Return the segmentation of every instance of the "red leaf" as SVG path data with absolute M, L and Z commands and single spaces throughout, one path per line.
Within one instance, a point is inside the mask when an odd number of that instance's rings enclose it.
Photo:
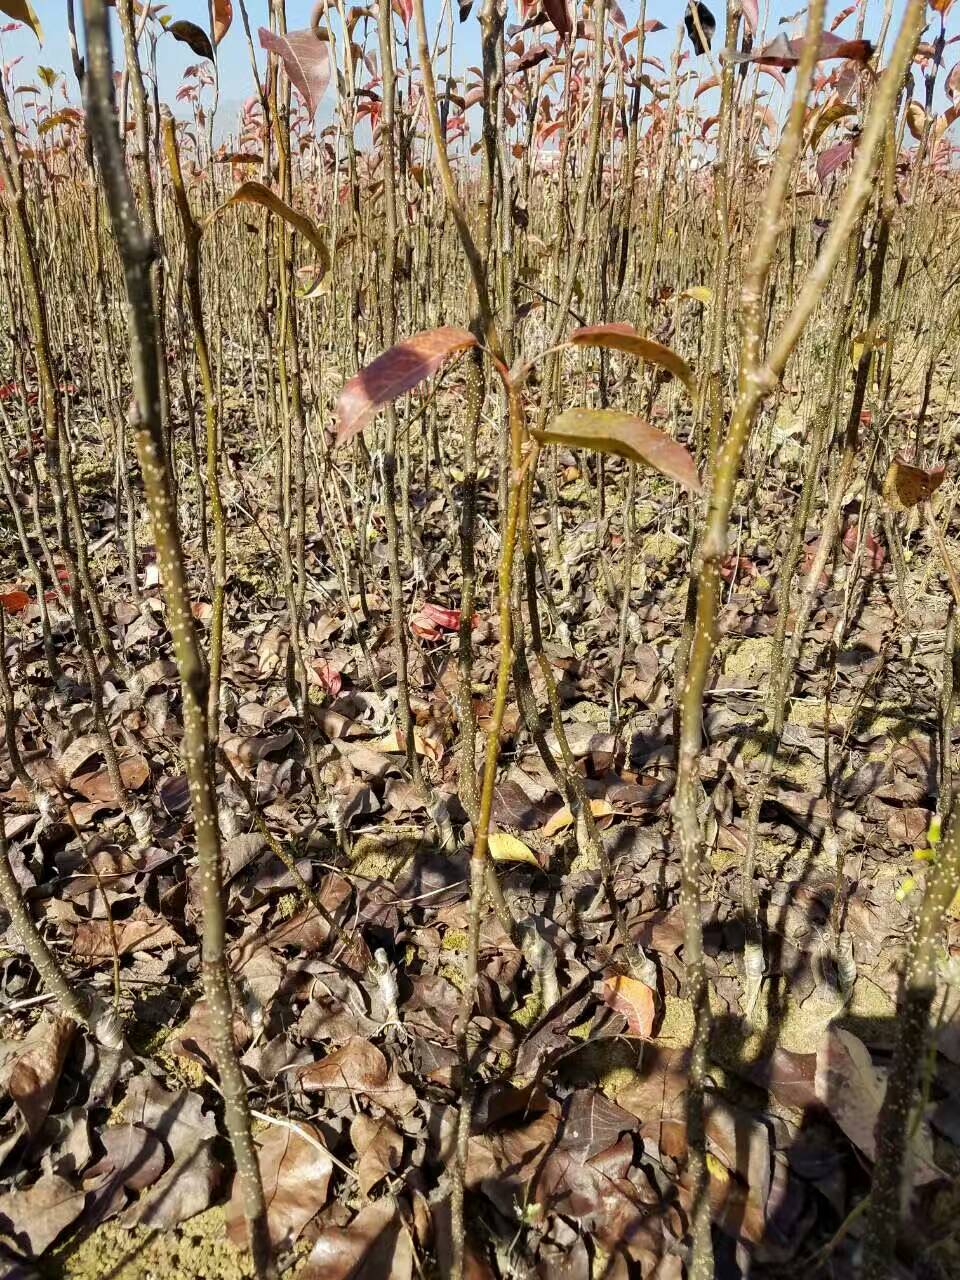
M 337 670 L 325 659 L 319 659 L 312 662 L 313 669 L 321 684 L 331 696 L 336 697 L 341 690 L 343 682 L 341 673 Z
M 376 415 L 379 410 L 435 373 L 450 356 L 477 345 L 477 339 L 468 331 L 448 326 L 420 333 L 395 345 L 348 381 L 338 399 L 336 443 L 342 445 L 359 433 Z
M 886 560 L 886 551 L 884 547 L 871 533 L 867 532 L 864 541 L 864 558 L 869 568 L 874 571 L 881 570 Z M 845 556 L 848 560 L 852 560 L 856 552 L 859 535 L 859 526 L 856 522 L 851 524 L 844 534 L 842 541 Z
M 408 30 L 413 16 L 413 5 L 412 0 L 392 0 L 392 6 L 393 10 L 400 18 L 404 26 L 404 30 Z
M 731 62 L 737 63 L 750 62 L 790 69 L 798 64 L 803 50 L 804 38 L 791 39 L 782 32 L 760 50 L 746 53 L 732 53 L 728 55 Z M 873 54 L 873 44 L 866 40 L 846 40 L 828 31 L 820 33 L 817 61 L 840 58 L 866 63 Z
M 461 614 L 460 609 L 451 609 L 427 602 L 420 611 L 420 615 L 444 630 L 454 631 L 459 630 Z
M 824 184 L 829 176 L 839 168 L 848 163 L 852 157 L 855 147 L 855 140 L 847 140 L 825 150 L 817 157 L 816 170 L 819 181 Z
M 329 82 L 331 73 L 329 47 L 327 43 L 318 39 L 310 29 L 290 32 L 285 36 L 277 36 L 267 28 L 261 27 L 258 34 L 261 47 L 269 53 L 273 53 L 280 57 L 289 78 L 302 97 L 309 113 L 313 117 Z
M 10 614 L 18 613 L 27 608 L 30 602 L 30 596 L 21 589 L 16 588 L 0 593 L 0 605 Z
M 846 6 L 838 13 L 831 23 L 830 28 L 830 32 L 835 32 L 838 27 L 848 18 L 854 13 L 857 7 L 857 2 Z
M 758 28 L 759 16 L 759 9 L 758 0 L 741 0 L 741 8 L 747 32 L 751 35 L 755 34 Z
M 422 639 L 432 641 L 436 641 L 442 637 L 442 633 L 439 628 L 428 622 L 420 622 L 416 616 L 410 620 L 410 628 L 412 633 Z
M 564 43 L 568 39 L 572 29 L 572 24 L 569 10 L 567 4 L 567 0 L 543 0 L 543 8 Z

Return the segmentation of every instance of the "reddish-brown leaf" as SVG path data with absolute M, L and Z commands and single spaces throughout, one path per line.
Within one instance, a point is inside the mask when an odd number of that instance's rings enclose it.
M 331 74 L 331 59 L 327 42 L 319 40 L 310 29 L 289 32 L 284 36 L 278 36 L 265 27 L 260 27 L 258 32 L 260 45 L 267 52 L 279 56 L 290 80 L 302 97 L 311 117 L 315 114 L 320 101 L 328 86 Z
M 386 1109 L 400 1115 L 407 1115 L 416 1106 L 416 1095 L 411 1087 L 402 1081 L 397 1072 L 377 1047 L 360 1037 L 352 1037 L 342 1046 L 320 1061 L 305 1068 L 299 1075 L 299 1082 L 306 1091 L 324 1091 L 329 1096 L 360 1094 L 368 1097 Z
M 6 1083 L 7 1092 L 17 1106 L 31 1135 L 35 1135 L 43 1126 L 55 1093 L 64 1061 L 77 1029 L 76 1023 L 65 1017 L 43 1017 L 30 1031 L 20 1045 Z
M 12 614 L 22 612 L 30 604 L 30 596 L 18 587 L 0 592 L 0 605 L 7 612 Z
M 394 1280 L 408 1280 L 412 1273 L 413 1257 L 410 1232 L 403 1230 L 394 1197 L 386 1197 L 363 1207 L 348 1226 L 325 1225 L 299 1273 L 300 1280 L 350 1280 L 357 1275 L 390 1277 Z
M 855 140 L 849 140 L 837 144 L 822 151 L 817 159 L 816 168 L 818 179 L 822 184 L 838 169 L 849 162 L 853 155 L 855 147 Z
M 919 468 L 907 462 L 901 455 L 897 454 L 890 464 L 884 481 L 883 492 L 885 499 L 892 504 L 905 508 L 912 507 L 930 498 L 943 482 L 946 474 L 944 466 L 928 469 Z
M 214 0 L 213 9 L 213 45 L 218 46 L 230 28 L 233 18 L 233 9 L 232 0 Z
M 730 61 L 736 63 L 750 62 L 790 69 L 798 64 L 803 51 L 804 37 L 792 39 L 782 32 L 760 50 L 727 55 Z M 823 31 L 820 35 L 816 61 L 843 59 L 861 63 L 867 63 L 873 54 L 873 44 L 867 40 L 846 40 L 828 31 Z
M 543 0 L 543 9 L 563 41 L 568 39 L 572 29 L 572 22 L 567 0 Z
M 609 323 L 581 327 L 571 333 L 566 341 L 575 346 L 595 346 L 622 351 L 663 368 L 681 380 L 692 394 L 694 387 L 693 374 L 687 362 L 677 353 L 670 348 L 637 332 L 632 325 L 624 323 Z
M 374 1186 L 398 1167 L 403 1149 L 403 1138 L 386 1118 L 375 1118 L 362 1114 L 357 1114 L 350 1125 L 351 1140 L 358 1155 L 357 1173 L 362 1194 L 367 1197 Z
M 359 433 L 376 415 L 379 410 L 435 373 L 452 355 L 477 345 L 477 339 L 466 330 L 446 326 L 420 333 L 397 344 L 382 354 L 348 381 L 341 392 L 337 406 L 337 444 L 342 445 Z
M 197 55 L 213 61 L 214 57 L 213 49 L 206 31 L 195 23 L 185 20 L 179 20 L 169 24 L 166 29 L 175 39 L 186 44 Z
M 423 617 L 442 629 L 452 631 L 459 630 L 461 616 L 459 609 L 450 609 L 427 601 L 419 612 Z

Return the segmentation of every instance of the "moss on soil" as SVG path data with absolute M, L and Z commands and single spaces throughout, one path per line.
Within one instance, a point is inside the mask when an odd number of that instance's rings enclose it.
M 727 675 L 751 675 L 769 672 L 772 658 L 773 642 L 770 637 L 753 637 L 735 640 L 722 658 L 722 672 Z
M 43 1263 L 42 1274 L 46 1280 L 199 1280 L 241 1280 L 254 1274 L 249 1256 L 235 1247 L 228 1238 L 223 1207 L 213 1207 L 185 1222 L 175 1231 L 162 1232 L 141 1228 L 125 1229 L 114 1220 L 103 1224 L 78 1243 L 70 1241 Z

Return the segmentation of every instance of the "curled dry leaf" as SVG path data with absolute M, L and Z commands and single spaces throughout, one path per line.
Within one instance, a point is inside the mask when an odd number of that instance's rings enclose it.
M 307 1092 L 322 1091 L 329 1097 L 359 1095 L 364 1096 L 397 1115 L 407 1115 L 416 1105 L 416 1095 L 413 1089 L 402 1080 L 396 1070 L 377 1047 L 360 1037 L 351 1037 L 344 1045 L 320 1061 L 307 1066 L 298 1076 L 299 1083 Z
M 152 951 L 182 945 L 183 939 L 169 922 L 158 916 L 152 920 L 127 920 L 115 922 L 112 935 L 108 920 L 84 920 L 78 927 L 72 942 L 72 954 L 83 962 L 111 958 L 114 953 L 114 937 L 118 954 L 122 955 L 137 951 Z
M 315 114 L 320 101 L 329 85 L 331 73 L 331 60 L 328 43 L 318 39 L 310 29 L 289 32 L 284 36 L 279 36 L 264 27 L 260 27 L 258 33 L 260 45 L 268 53 L 278 55 L 291 82 L 300 94 L 311 117 Z
M 696 494 L 702 490 L 702 484 L 693 459 L 687 448 L 662 431 L 634 415 L 619 410 L 574 408 L 566 411 L 554 419 L 544 431 L 533 429 L 531 433 L 542 444 L 554 444 L 616 454 L 636 463 L 651 467 Z
M 927 114 L 922 105 L 916 101 L 911 101 L 908 105 L 906 111 L 906 121 L 907 127 L 914 139 L 918 140 L 922 138 L 928 119 Z
M 328 1226 L 323 1229 L 299 1274 L 300 1280 L 351 1280 L 355 1277 L 389 1277 L 393 1280 L 410 1280 L 413 1270 L 413 1254 L 410 1233 L 403 1226 L 393 1197 L 386 1197 L 364 1207 L 347 1227 Z
M 0 592 L 0 606 L 6 612 L 12 614 L 22 612 L 30 603 L 30 596 L 24 591 L 18 588 L 7 588 Z
M 830 126 L 840 120 L 856 114 L 856 109 L 849 104 L 841 101 L 825 104 L 815 115 L 810 133 L 809 145 L 812 150 L 816 149 L 818 143 L 823 135 Z
M 297 231 L 314 248 L 318 259 L 314 266 L 314 271 L 322 275 L 329 270 L 330 262 L 329 255 L 322 232 L 308 216 L 294 209 L 263 183 L 256 180 L 244 181 L 228 200 L 210 215 L 211 220 L 226 209 L 241 204 L 256 204 L 267 209 Z
M 214 1155 L 212 1138 L 204 1138 L 198 1145 L 181 1153 L 163 1176 L 124 1212 L 120 1220 L 125 1228 L 140 1226 L 154 1230 L 166 1231 L 209 1207 L 219 1187 L 223 1171 L 222 1162 Z
M 646 1039 L 651 1036 L 656 1014 L 656 1005 L 654 991 L 643 982 L 625 975 L 613 975 L 603 980 L 602 995 L 606 1004 L 626 1017 L 630 1034 Z
M 876 1126 L 885 1091 L 883 1078 L 873 1065 L 869 1050 L 855 1035 L 835 1025 L 830 1025 L 817 1047 L 815 1083 L 816 1095 L 851 1142 L 871 1160 L 876 1156 Z M 918 1185 L 934 1181 L 943 1176 L 933 1163 L 932 1136 L 925 1121 L 914 1136 L 912 1144 L 914 1179 Z
M 44 1016 L 34 1025 L 21 1043 L 5 1083 L 7 1091 L 19 1110 L 31 1135 L 38 1133 L 44 1124 L 56 1091 L 63 1065 L 78 1026 L 69 1018 Z
M 744 20 L 745 28 L 748 34 L 752 35 L 756 34 L 759 23 L 759 5 L 758 0 L 741 0 L 741 9 Z
M 337 405 L 337 444 L 342 445 L 359 433 L 385 406 L 435 373 L 452 356 L 477 345 L 477 339 L 468 331 L 449 326 L 445 326 L 417 334 L 397 344 L 382 354 L 348 381 L 341 392 Z
M 894 506 L 905 508 L 909 508 L 929 499 L 944 481 L 946 473 L 944 466 L 928 469 L 919 468 L 908 462 L 898 453 L 890 463 L 883 485 L 883 495 L 887 502 Z
M 791 39 L 782 31 L 770 42 L 759 50 L 744 52 L 731 52 L 726 55 L 729 61 L 738 64 L 748 62 L 779 67 L 785 70 L 791 69 L 799 63 L 805 41 L 803 37 Z M 840 59 L 867 64 L 873 53 L 873 44 L 868 40 L 846 40 L 828 31 L 820 33 L 817 57 L 817 61 Z
M 562 40 L 566 41 L 569 37 L 572 30 L 572 22 L 567 0 L 543 0 L 543 9 Z
M 194 53 L 211 61 L 215 59 L 210 39 L 206 32 L 195 23 L 185 20 L 179 20 L 169 24 L 166 29 L 177 40 L 186 44 Z
M 121 800 L 117 795 L 106 769 L 95 772 L 75 776 L 71 783 L 71 789 L 92 803 L 100 803 L 106 806 L 120 806 Z M 139 790 L 149 778 L 149 764 L 142 755 L 134 755 L 126 758 L 120 764 L 121 779 L 128 790 Z
M 566 340 L 573 346 L 595 346 L 622 351 L 665 369 L 683 382 L 688 391 L 693 394 L 695 387 L 693 373 L 686 361 L 677 353 L 670 348 L 637 332 L 632 325 L 624 323 L 611 323 L 579 327 L 573 331 Z
M 837 170 L 848 163 L 852 159 L 857 141 L 852 139 L 837 144 L 824 150 L 818 157 L 816 163 L 816 172 L 821 185 Z

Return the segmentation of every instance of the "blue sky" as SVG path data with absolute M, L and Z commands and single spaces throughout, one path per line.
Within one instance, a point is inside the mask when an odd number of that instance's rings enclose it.
M 21 56 L 22 60 L 13 72 L 14 84 L 32 81 L 38 65 L 47 65 L 66 73 L 69 98 L 76 100 L 76 88 L 72 72 L 64 15 L 65 0 L 32 0 L 45 30 L 45 43 L 41 49 L 32 33 L 25 29 L 2 37 L 2 61 Z M 235 20 L 218 53 L 221 88 L 221 123 L 226 124 L 252 90 L 246 42 L 238 7 L 235 3 Z M 188 47 L 165 35 L 160 40 L 158 58 L 161 98 L 172 104 L 185 67 L 198 60 Z M 686 0 L 648 0 L 647 16 L 664 22 L 669 30 L 649 38 L 648 51 L 666 61 L 677 23 L 681 20 Z M 455 70 L 479 61 L 479 25 L 475 16 L 480 0 L 475 0 L 475 11 L 464 25 L 455 24 Z M 167 11 L 173 19 L 189 19 L 206 26 L 207 0 L 170 0 Z M 761 15 L 768 8 L 767 33 L 776 33 L 779 19 L 802 8 L 805 0 L 760 0 Z M 307 26 L 313 0 L 286 0 L 289 27 Z M 875 35 L 880 22 L 883 0 L 864 0 L 868 5 L 865 35 Z M 268 0 L 248 0 L 247 7 L 253 29 L 267 21 Z M 634 22 L 639 12 L 638 0 L 620 0 L 628 22 Z M 441 0 L 426 0 L 428 21 L 434 23 L 441 11 Z M 712 7 L 717 19 L 718 33 L 723 30 L 724 0 L 716 0 Z M 827 13 L 832 16 L 845 6 L 846 0 L 830 0 Z M 903 0 L 894 0 L 894 21 L 902 10 Z M 852 31 L 855 19 L 850 17 L 841 32 Z M 955 46 L 947 54 L 948 68 L 960 55 L 952 56 Z M 258 50 L 261 66 L 265 58 Z M 721 44 L 719 33 L 714 45 Z M 76 2 L 79 20 L 80 0 Z

